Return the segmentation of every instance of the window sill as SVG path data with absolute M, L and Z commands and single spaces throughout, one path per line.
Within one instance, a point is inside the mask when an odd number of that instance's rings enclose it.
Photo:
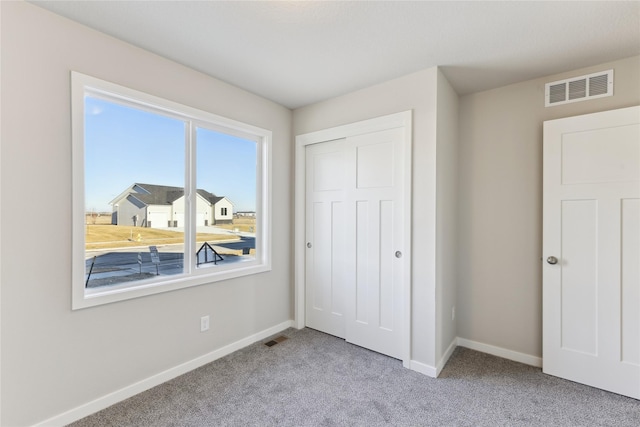
M 133 284 L 124 284 L 104 286 L 97 288 L 81 289 L 73 295 L 72 308 L 74 310 L 86 308 L 172 291 L 194 286 L 198 286 L 271 271 L 271 265 L 258 264 L 254 261 L 247 261 L 248 266 L 239 267 L 235 266 L 232 270 L 210 272 L 210 268 L 203 268 L 195 273 L 170 276 L 164 276 L 160 279 L 152 279 L 145 281 L 138 281 Z

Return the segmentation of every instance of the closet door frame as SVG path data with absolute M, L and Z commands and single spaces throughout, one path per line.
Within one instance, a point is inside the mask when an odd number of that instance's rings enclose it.
M 305 201 L 306 187 L 306 146 L 313 144 L 350 137 L 363 134 L 397 128 L 404 128 L 404 188 L 405 192 L 404 203 L 404 235 L 405 247 L 402 255 L 407 261 L 404 265 L 404 309 L 402 351 L 403 367 L 410 368 L 411 356 L 411 274 L 412 222 L 411 218 L 412 204 L 412 110 L 402 112 L 300 135 L 296 136 L 295 155 L 295 186 L 294 273 L 294 324 L 297 329 L 305 328 L 305 291 L 306 205 Z

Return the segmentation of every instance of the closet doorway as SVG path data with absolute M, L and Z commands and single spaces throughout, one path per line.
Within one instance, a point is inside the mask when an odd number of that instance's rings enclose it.
M 411 113 L 407 112 L 297 136 L 296 201 L 296 319 L 298 327 L 306 326 L 343 338 L 348 342 L 409 362 L 410 297 L 411 127 Z

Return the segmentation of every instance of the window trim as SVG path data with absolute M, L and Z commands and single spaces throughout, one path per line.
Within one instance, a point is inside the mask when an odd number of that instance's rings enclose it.
M 254 274 L 271 271 L 271 181 L 272 161 L 271 150 L 272 132 L 268 130 L 217 115 L 77 72 L 71 70 L 72 179 L 72 309 L 74 310 L 217 282 Z M 85 97 L 87 93 L 108 100 L 131 105 L 136 108 L 188 121 L 185 131 L 185 180 L 185 196 L 195 192 L 196 184 L 195 159 L 195 134 L 197 126 L 253 140 L 257 143 L 256 194 L 257 229 L 256 238 L 256 259 L 228 266 L 194 268 L 195 251 L 185 250 L 184 257 L 185 272 L 178 275 L 113 285 L 103 288 L 85 288 L 85 250 L 84 121 Z M 187 202 L 184 215 L 190 219 L 185 228 L 185 248 L 191 248 L 195 236 L 196 212 Z

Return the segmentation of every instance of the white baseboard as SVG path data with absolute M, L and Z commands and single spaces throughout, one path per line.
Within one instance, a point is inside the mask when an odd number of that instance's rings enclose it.
M 542 359 L 543 358 L 495 346 L 457 337 L 457 345 L 503 358 L 536 367 L 542 367 Z
M 434 378 L 438 377 L 457 346 L 460 346 L 510 360 L 536 367 L 542 367 L 542 358 L 510 350 L 495 346 L 457 337 L 459 338 L 454 338 L 436 367 L 420 362 L 413 360 L 410 361 L 409 368 L 410 369 L 428 376 Z
M 36 424 L 34 427 L 64 426 L 94 413 L 172 379 L 209 363 L 234 352 L 256 342 L 294 326 L 294 322 L 289 320 L 244 338 L 221 348 L 159 373 L 94 400 L 63 413 Z
M 436 367 L 420 362 L 411 359 L 409 369 L 423 374 L 433 378 L 437 378 L 437 371 Z
M 439 376 L 442 370 L 451 356 L 458 344 L 458 338 L 454 338 L 445 352 L 443 356 L 438 363 L 436 367 L 436 377 Z
M 423 374 L 433 378 L 437 378 L 442 370 L 455 349 L 457 345 L 457 338 L 454 338 L 445 352 L 443 356 L 439 362 L 436 367 L 414 360 L 410 360 L 408 368 L 415 371 Z

